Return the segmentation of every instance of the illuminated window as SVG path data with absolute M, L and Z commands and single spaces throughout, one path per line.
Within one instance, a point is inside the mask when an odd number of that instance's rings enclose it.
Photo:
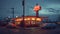
M 25 24 L 28 25 L 30 24 L 30 21 L 26 21 Z
M 33 21 L 31 21 L 31 24 L 35 24 L 35 22 Z
M 30 18 L 27 18 L 27 20 L 30 20 Z
M 32 20 L 35 20 L 35 18 L 32 18 Z
M 26 18 L 23 20 L 28 20 Z
M 41 19 L 39 18 L 35 19 L 38 21 L 41 21 Z
M 22 19 L 17 19 L 14 21 L 22 21 Z

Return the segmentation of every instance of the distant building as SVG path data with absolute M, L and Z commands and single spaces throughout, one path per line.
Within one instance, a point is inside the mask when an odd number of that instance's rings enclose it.
M 39 25 L 40 21 L 41 23 L 43 19 L 43 17 L 39 17 L 33 16 L 25 16 L 24 19 L 24 23 L 26 27 L 27 25 L 30 26 L 31 25 L 32 26 L 37 25 L 35 26 Z M 13 20 L 14 20 L 16 25 L 20 25 L 23 20 L 23 17 L 19 17 L 17 18 L 13 18 Z

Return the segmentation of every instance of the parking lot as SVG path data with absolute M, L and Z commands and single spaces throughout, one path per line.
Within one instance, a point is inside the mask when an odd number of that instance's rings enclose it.
M 12 28 L 0 27 L 0 34 L 60 34 L 60 27 L 58 26 L 54 29 L 41 29 L 40 27 L 32 28 L 24 28 L 26 29 L 22 28 L 18 28 L 16 29 L 17 28 L 10 29 Z

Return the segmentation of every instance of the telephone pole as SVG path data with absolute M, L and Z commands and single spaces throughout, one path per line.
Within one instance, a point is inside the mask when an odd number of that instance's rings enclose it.
M 23 11 L 23 20 L 24 22 L 25 11 L 25 0 L 22 1 Z
M 24 24 L 22 24 L 24 28 L 25 24 L 24 20 L 25 12 L 25 0 L 22 1 L 23 11 L 23 19 L 22 23 Z
M 10 8 L 13 10 L 12 12 L 12 16 L 14 19 L 14 8 Z

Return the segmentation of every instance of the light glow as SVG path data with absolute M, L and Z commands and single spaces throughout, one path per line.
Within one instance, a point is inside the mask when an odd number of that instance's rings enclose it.
M 33 10 L 36 11 L 37 11 L 41 10 L 41 6 L 37 5 L 36 5 Z
M 28 20 L 26 18 L 23 20 Z
M 27 18 L 27 20 L 30 20 L 30 18 Z
M 41 21 L 41 18 L 38 18 L 35 20 L 40 21 Z
M 32 20 L 35 20 L 35 18 L 32 18 Z
M 14 21 L 22 21 L 22 19 L 17 19 Z

